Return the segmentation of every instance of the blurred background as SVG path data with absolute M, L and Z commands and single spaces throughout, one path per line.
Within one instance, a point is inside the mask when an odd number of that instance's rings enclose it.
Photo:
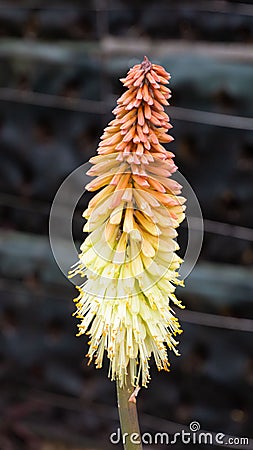
M 0 450 L 97 450 L 117 447 L 110 445 L 109 436 L 118 426 L 114 384 L 107 379 L 107 367 L 98 371 L 86 364 L 87 343 L 85 338 L 75 338 L 77 321 L 73 318 L 75 289 L 60 271 L 53 258 L 48 241 L 48 217 L 52 200 L 63 179 L 74 169 L 94 155 L 102 130 L 112 117 L 111 111 L 123 89 L 119 80 L 133 64 L 140 62 L 145 54 L 153 61 L 163 65 L 171 74 L 172 102 L 169 110 L 175 140 L 169 147 L 176 155 L 176 164 L 195 190 L 204 215 L 205 233 L 201 256 L 184 289 L 177 292 L 188 309 L 179 313 L 184 331 L 180 339 L 181 358 L 171 356 L 171 372 L 163 374 L 152 368 L 152 380 L 148 389 L 141 389 L 138 399 L 142 432 L 172 432 L 194 420 L 200 421 L 202 429 L 234 435 L 252 437 L 253 405 L 253 351 L 252 347 L 253 315 L 253 117 L 253 2 L 249 1 L 89 0 L 13 1 L 0 2 L 0 227 L 0 290 L 1 294 L 0 309 Z M 83 238 L 81 213 L 87 201 L 84 195 L 76 208 L 73 227 L 77 245 Z M 183 252 L 187 236 L 186 227 L 182 225 L 180 236 Z

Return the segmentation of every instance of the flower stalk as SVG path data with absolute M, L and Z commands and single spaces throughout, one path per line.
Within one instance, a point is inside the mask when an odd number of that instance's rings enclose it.
M 119 413 L 122 437 L 124 448 L 126 450 L 142 450 L 141 436 L 139 427 L 137 409 L 135 397 L 135 391 L 133 394 L 133 389 L 130 376 L 128 375 L 126 378 L 126 383 L 121 388 L 119 381 L 120 380 L 116 380 L 117 394 L 118 409 Z

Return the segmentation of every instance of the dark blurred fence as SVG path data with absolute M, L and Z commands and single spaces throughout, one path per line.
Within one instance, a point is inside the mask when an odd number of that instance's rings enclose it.
M 86 347 L 85 339 L 75 339 L 76 321 L 71 318 L 73 290 L 54 263 L 47 240 L 48 218 L 51 202 L 59 185 L 70 172 L 93 156 L 103 128 L 111 116 L 110 112 L 122 88 L 118 79 L 147 52 L 151 59 L 163 64 L 171 73 L 172 105 L 168 111 L 171 116 L 175 141 L 169 148 L 176 153 L 176 163 L 193 187 L 200 201 L 207 224 L 201 260 L 180 294 L 189 309 L 181 314 L 185 332 L 180 340 L 181 358 L 172 358 L 172 372 L 166 375 L 154 373 L 148 390 L 141 393 L 138 403 L 143 417 L 143 429 L 160 431 L 169 426 L 169 422 L 187 424 L 196 419 L 205 428 L 239 436 L 252 436 L 252 406 L 253 358 L 251 342 L 253 313 L 252 263 L 253 191 L 253 101 L 252 78 L 253 5 L 249 2 L 136 2 L 116 1 L 42 3 L 0 2 L 0 142 L 1 154 L 0 177 L 0 219 L 1 231 L 0 248 L 1 336 L 0 357 L 1 403 L 0 448 L 4 450 L 38 448 L 46 436 L 74 447 L 107 448 L 109 433 L 118 426 L 114 397 L 114 386 L 106 379 L 106 369 L 96 371 L 82 362 Z M 86 202 L 85 196 L 74 215 L 74 234 L 77 241 L 83 238 L 81 212 Z M 181 228 L 182 248 L 188 234 Z

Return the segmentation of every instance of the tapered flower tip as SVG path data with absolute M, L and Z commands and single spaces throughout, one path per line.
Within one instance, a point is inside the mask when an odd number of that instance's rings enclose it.
M 150 69 L 151 71 L 152 65 L 152 64 L 150 60 L 149 60 L 147 56 L 144 56 L 143 62 L 141 64 L 141 68 L 144 69 L 145 72 L 149 71 Z

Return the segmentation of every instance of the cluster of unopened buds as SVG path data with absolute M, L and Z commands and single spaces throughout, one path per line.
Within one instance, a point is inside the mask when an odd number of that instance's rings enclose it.
M 95 178 L 85 187 L 90 191 L 100 190 L 90 201 L 84 215 L 87 220 L 83 230 L 89 233 L 82 245 L 79 260 L 70 272 L 70 276 L 80 275 L 86 279 L 78 289 L 80 294 L 76 300 L 76 315 L 81 321 L 79 325 L 79 335 L 86 334 L 90 336 L 88 356 L 91 361 L 94 357 L 96 367 L 101 367 L 105 350 L 110 361 L 109 376 L 124 385 L 127 373 L 131 378 L 131 384 L 146 386 L 149 379 L 149 359 L 153 355 L 158 369 L 169 370 L 167 349 L 172 349 L 178 355 L 176 336 L 182 331 L 170 303 L 183 307 L 175 295 L 176 284 L 184 284 L 179 280 L 178 271 L 182 260 L 176 253 L 179 247 L 175 239 L 177 235 L 176 229 L 184 218 L 185 199 L 180 196 L 181 186 L 170 178 L 177 168 L 173 161 L 174 155 L 161 144 L 174 140 L 167 132 L 172 128 L 164 108 L 171 93 L 167 86 L 170 76 L 162 66 L 153 64 L 145 57 L 143 62 L 134 66 L 121 81 L 127 89 L 119 99 L 113 112 L 115 117 L 104 130 L 98 150 L 98 155 L 90 159 L 93 166 L 87 173 Z

